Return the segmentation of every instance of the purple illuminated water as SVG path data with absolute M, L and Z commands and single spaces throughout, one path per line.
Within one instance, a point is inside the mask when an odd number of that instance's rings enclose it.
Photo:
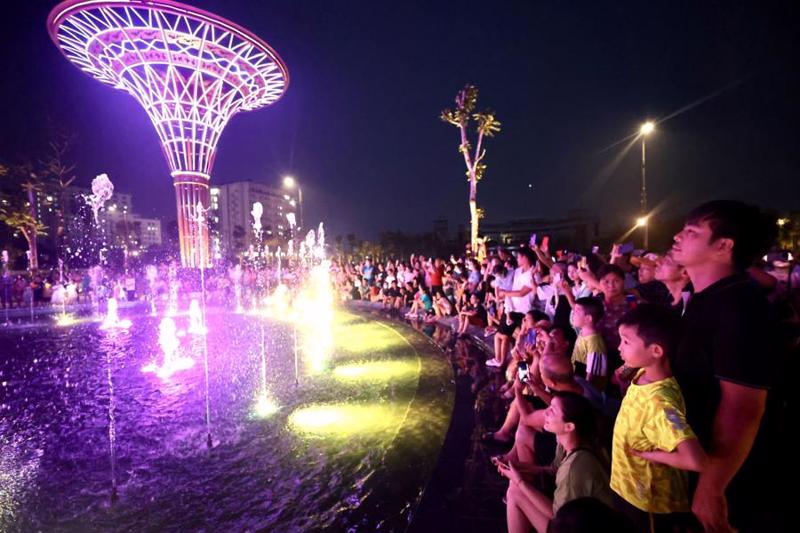
M 306 530 L 403 531 L 429 478 L 447 428 L 453 400 L 450 368 L 421 336 L 401 326 L 375 324 L 354 316 L 336 327 L 337 348 L 322 374 L 311 374 L 301 357 L 299 386 L 295 382 L 292 324 L 266 323 L 265 331 L 267 386 L 281 410 L 265 420 L 254 416 L 254 400 L 263 386 L 260 322 L 255 317 L 209 312 L 208 335 L 181 335 L 180 353 L 198 363 L 165 379 L 140 369 L 161 354 L 158 337 L 159 318 L 136 315 L 129 330 L 99 330 L 96 321 L 65 328 L 0 329 L 0 531 L 291 531 Z M 343 426 L 326 433 L 298 429 L 289 422 L 294 412 L 312 405 L 357 406 L 385 410 L 389 419 L 376 418 L 379 429 L 355 433 Z M 365 381 L 337 379 L 337 366 L 365 362 L 385 362 L 419 370 L 394 376 L 369 375 Z M 213 447 L 208 450 L 203 354 L 208 342 L 208 405 Z M 371 344 L 349 349 L 348 345 L 368 334 Z M 188 316 L 175 317 L 179 332 L 188 328 Z M 114 484 L 120 499 L 110 502 Z

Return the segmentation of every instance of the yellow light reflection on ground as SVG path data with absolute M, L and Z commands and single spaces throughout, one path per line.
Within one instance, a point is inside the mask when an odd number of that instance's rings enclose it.
M 419 364 L 403 361 L 391 360 L 389 361 L 374 361 L 338 366 L 333 371 L 334 377 L 342 381 L 395 381 L 400 378 L 414 376 L 418 374 L 419 368 Z
M 333 324 L 338 326 L 348 324 L 359 321 L 364 322 L 363 318 L 357 315 L 335 308 L 333 318 Z
M 79 321 L 73 316 L 68 314 L 62 314 L 57 318 L 56 322 L 57 326 L 64 327 L 70 326 L 75 324 Z
M 386 350 L 404 344 L 403 338 L 398 335 L 393 335 L 390 330 L 378 323 L 362 323 L 339 326 L 334 329 L 334 335 L 335 346 L 339 349 L 347 352 L 356 353 L 368 353 Z
M 403 421 L 405 410 L 387 404 L 375 405 L 361 405 L 342 403 L 338 404 L 313 405 L 297 409 L 289 417 L 289 427 L 297 433 L 311 435 L 331 437 L 347 437 L 359 435 L 372 435 L 391 431 L 396 429 Z

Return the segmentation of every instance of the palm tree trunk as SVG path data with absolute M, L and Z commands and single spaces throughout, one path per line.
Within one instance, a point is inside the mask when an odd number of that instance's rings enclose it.
M 38 263 L 35 249 L 36 243 L 35 239 L 36 237 L 36 232 L 34 228 L 34 231 L 30 233 L 26 230 L 21 231 L 28 245 L 29 250 L 30 254 L 29 263 L 29 270 L 32 272 L 38 270 Z
M 30 268 L 32 272 L 38 270 L 38 251 L 37 232 L 35 228 L 30 233 L 30 235 L 25 235 L 29 245 L 30 255 Z M 38 220 L 35 198 L 35 194 L 33 188 L 28 188 L 27 192 L 28 194 L 28 201 L 30 205 L 30 213 L 34 221 Z
M 471 249 L 473 254 L 477 253 L 479 229 L 479 223 L 476 198 L 477 194 L 477 181 L 475 178 L 473 170 L 470 182 L 470 194 L 469 203 L 471 228 L 470 237 Z

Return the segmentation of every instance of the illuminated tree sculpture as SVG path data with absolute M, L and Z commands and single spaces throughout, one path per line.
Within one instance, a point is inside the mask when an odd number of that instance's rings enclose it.
M 208 12 L 169 0 L 67 0 L 56 6 L 48 16 L 48 30 L 53 41 L 71 62 L 100 81 L 125 91 L 135 98 L 148 114 L 159 136 L 175 187 L 182 262 L 184 266 L 196 267 L 208 257 L 208 227 L 198 227 L 191 214 L 197 203 L 209 206 L 209 182 L 220 134 L 233 115 L 272 104 L 282 96 L 288 86 L 288 71 L 280 57 L 262 40 L 244 28 Z
M 446 109 L 441 112 L 440 118 L 444 121 L 454 125 L 459 128 L 461 141 L 459 149 L 463 156 L 467 169 L 467 174 L 469 182 L 469 201 L 471 228 L 470 242 L 472 251 L 477 254 L 479 249 L 479 219 L 483 217 L 481 212 L 477 207 L 477 184 L 485 173 L 486 165 L 482 162 L 486 152 L 482 147 L 483 137 L 491 137 L 500 132 L 500 123 L 493 112 L 488 110 L 476 114 L 475 110 L 478 96 L 478 88 L 467 84 L 455 97 L 456 109 Z M 468 128 L 471 121 L 476 121 L 477 141 L 473 152 L 468 136 Z

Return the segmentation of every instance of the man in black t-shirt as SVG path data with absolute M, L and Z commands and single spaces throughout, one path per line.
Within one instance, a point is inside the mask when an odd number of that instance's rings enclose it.
M 684 313 L 684 333 L 672 368 L 685 396 L 688 421 L 710 457 L 708 464 L 697 480 L 692 502 L 692 511 L 708 531 L 731 531 L 731 524 L 743 531 L 762 530 L 774 516 L 767 511 L 768 499 L 776 487 L 765 486 L 754 474 L 775 474 L 761 462 L 756 470 L 759 431 L 767 402 L 767 392 L 772 385 L 779 358 L 776 342 L 775 324 L 767 301 L 743 271 L 768 248 L 774 237 L 775 224 L 762 215 L 757 208 L 730 201 L 717 201 L 701 205 L 690 214 L 684 227 L 674 238 L 672 257 L 687 270 L 695 291 Z

